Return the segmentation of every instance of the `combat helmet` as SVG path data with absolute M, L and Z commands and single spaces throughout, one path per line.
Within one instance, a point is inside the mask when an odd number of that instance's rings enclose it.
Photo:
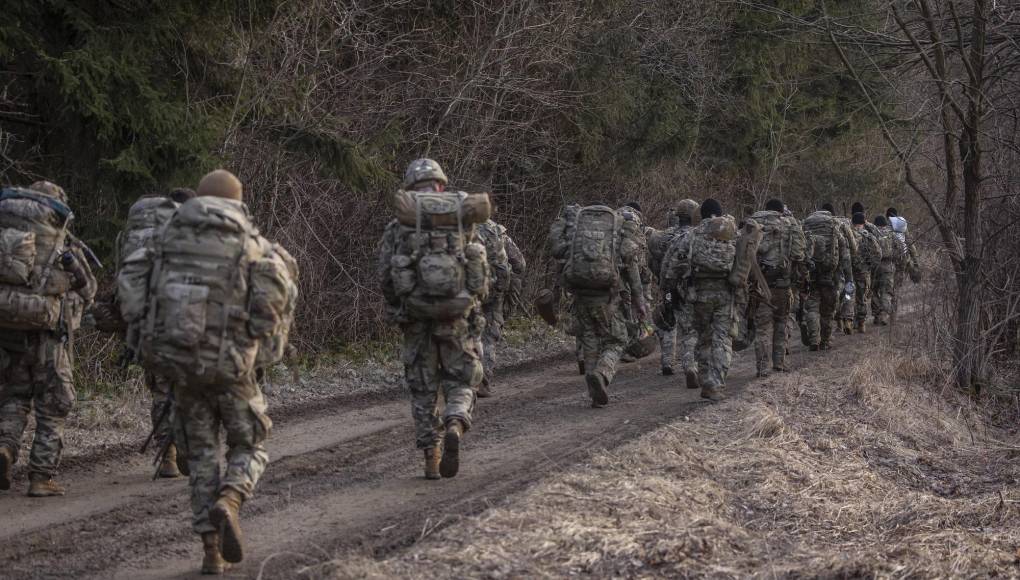
M 66 204 L 68 200 L 66 193 L 63 188 L 51 182 L 42 180 L 33 183 L 28 187 L 31 190 L 56 199 Z
M 442 168 L 436 161 L 426 158 L 421 158 L 410 163 L 405 172 L 402 185 L 406 189 L 410 189 L 416 184 L 423 181 L 437 181 L 445 185 L 449 182 Z
M 687 217 L 691 224 L 695 224 L 699 221 L 700 215 L 699 211 L 700 207 L 699 203 L 691 199 L 683 199 L 677 203 L 675 210 L 675 214 L 678 218 L 683 217 Z

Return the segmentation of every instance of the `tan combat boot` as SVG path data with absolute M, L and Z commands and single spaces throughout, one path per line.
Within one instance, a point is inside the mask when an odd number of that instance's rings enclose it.
M 209 513 L 210 522 L 219 530 L 223 558 L 229 563 L 237 563 L 243 561 L 243 538 L 239 518 L 239 511 L 243 502 L 243 496 L 237 490 L 230 488 L 224 488 L 219 498 L 213 506 Z
M 228 568 L 228 564 L 224 560 L 221 553 L 219 533 L 214 532 L 206 532 L 201 535 L 203 545 L 204 553 L 201 570 L 201 573 L 205 575 L 221 575 L 225 573 Z
M 0 447 L 0 490 L 9 490 L 12 483 L 11 471 L 15 460 L 14 453 L 7 447 Z
M 424 450 L 425 463 L 424 472 L 424 476 L 426 479 L 433 480 L 440 479 L 440 464 L 442 456 L 442 451 L 440 447 L 436 446 Z
M 178 467 L 177 462 L 177 450 L 175 445 L 170 444 L 163 458 L 158 471 L 158 476 L 161 478 L 177 478 L 181 476 L 181 472 Z
M 457 419 L 450 419 L 446 425 L 446 430 L 442 455 L 439 465 L 439 470 L 442 477 L 447 478 L 451 478 L 456 476 L 459 470 L 459 445 L 464 432 L 463 424 Z
M 859 320 L 856 324 L 856 332 L 859 334 L 864 334 L 866 331 L 866 322 L 863 320 Z
M 593 408 L 603 408 L 608 404 L 609 400 L 607 389 L 606 391 L 605 381 L 600 373 L 591 373 L 586 375 L 586 381 Z
M 698 374 L 692 370 L 685 370 L 685 376 L 686 388 L 691 389 L 701 389 L 700 380 Z
M 721 387 L 709 386 L 702 386 L 701 394 L 700 396 L 711 401 L 716 402 L 723 400 L 724 398 Z
M 33 473 L 30 476 L 30 486 L 27 495 L 30 497 L 43 497 L 62 496 L 66 493 L 65 489 L 52 480 L 51 476 L 43 474 Z

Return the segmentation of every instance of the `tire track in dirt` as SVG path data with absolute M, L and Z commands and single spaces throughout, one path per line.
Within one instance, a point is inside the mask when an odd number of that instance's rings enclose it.
M 611 390 L 612 402 L 606 409 L 590 409 L 583 381 L 570 357 L 549 360 L 502 375 L 496 397 L 479 401 L 475 428 L 464 441 L 461 474 L 453 480 L 427 481 L 420 476 L 421 457 L 413 447 L 413 428 L 405 399 L 352 408 L 326 408 L 281 420 L 269 443 L 272 462 L 255 498 L 245 506 L 243 515 L 247 541 L 247 562 L 231 571 L 231 577 L 292 577 L 296 568 L 330 559 L 340 551 L 353 549 L 383 556 L 465 516 L 483 511 L 552 472 L 586 460 L 592 451 L 612 449 L 660 425 L 692 413 L 705 404 L 695 392 L 682 388 L 682 377 L 660 377 L 656 355 L 637 363 L 623 366 Z M 10 495 L 0 498 L 6 524 L 0 532 L 0 561 L 4 562 L 3 576 L 13 578 L 90 577 L 113 578 L 178 578 L 195 576 L 201 556 L 200 543 L 188 526 L 190 515 L 185 481 L 149 481 L 152 469 L 140 457 L 112 474 L 85 472 L 69 475 L 70 496 L 45 501 Z M 739 356 L 730 375 L 730 395 L 736 395 L 753 376 L 753 356 Z

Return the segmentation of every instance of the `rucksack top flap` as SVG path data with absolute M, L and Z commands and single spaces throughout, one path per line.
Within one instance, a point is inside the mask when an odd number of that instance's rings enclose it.
M 243 202 L 223 198 L 208 196 L 200 196 L 192 199 L 181 205 L 173 216 L 168 227 L 184 227 L 198 229 L 213 229 L 243 233 L 254 236 L 258 234 L 258 230 L 252 222 L 249 212 Z

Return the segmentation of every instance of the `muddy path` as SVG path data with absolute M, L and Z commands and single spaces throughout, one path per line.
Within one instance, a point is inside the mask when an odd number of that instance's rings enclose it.
M 708 403 L 682 386 L 681 378 L 660 376 L 657 353 L 637 363 L 623 365 L 611 390 L 610 407 L 591 410 L 583 382 L 570 356 L 550 357 L 503 373 L 495 397 L 479 401 L 475 427 L 463 443 L 461 472 L 454 480 L 426 481 L 421 476 L 421 457 L 414 448 L 409 406 L 401 392 L 387 400 L 351 401 L 279 416 L 269 447 L 272 461 L 255 497 L 243 510 L 247 559 L 230 577 L 294 578 L 297 569 L 322 562 L 347 549 L 379 556 L 411 544 L 435 530 L 500 503 L 547 474 L 585 460 L 591 452 L 612 449 L 666 422 L 695 414 Z M 135 455 L 92 464 L 82 462 L 62 478 L 70 490 L 67 497 L 41 500 L 24 497 L 22 487 L 0 497 L 0 576 L 7 578 L 173 578 L 196 577 L 201 555 L 199 539 L 191 532 L 186 481 L 151 481 L 152 468 L 146 459 Z M 753 354 L 738 354 L 729 380 L 731 396 L 753 381 Z M 796 344 L 792 366 L 809 365 L 814 353 L 800 354 Z

